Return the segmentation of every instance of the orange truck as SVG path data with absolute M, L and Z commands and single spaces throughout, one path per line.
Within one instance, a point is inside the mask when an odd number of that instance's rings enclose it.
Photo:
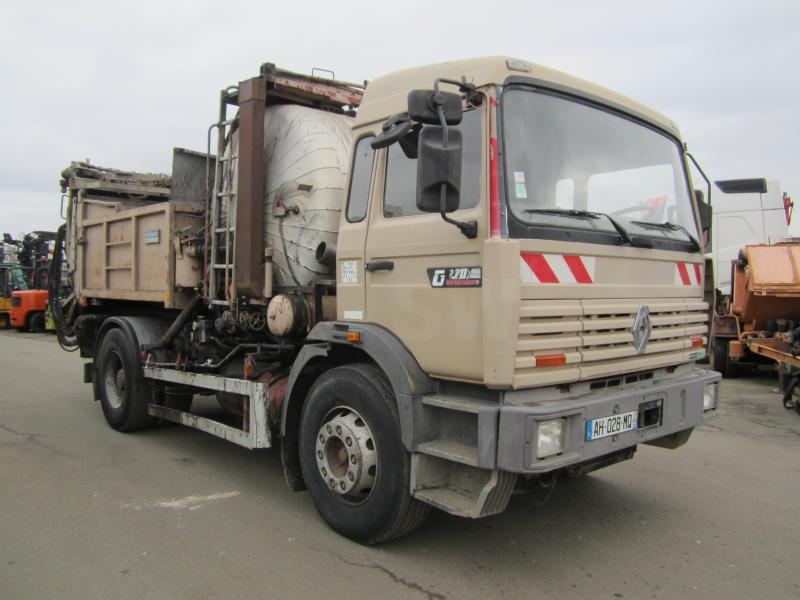
M 47 308 L 48 298 L 48 294 L 47 290 L 21 290 L 12 292 L 11 301 L 10 320 L 11 326 L 21 331 L 27 330 L 34 331 L 44 331 L 46 323 L 45 312 Z
M 742 366 L 775 362 L 780 377 L 784 404 L 788 408 L 796 408 L 800 413 L 800 404 L 796 399 L 800 381 L 800 239 L 796 238 L 776 244 L 746 245 L 732 264 L 731 277 L 731 294 L 718 296 L 712 328 L 712 367 L 727 376 L 733 376 Z

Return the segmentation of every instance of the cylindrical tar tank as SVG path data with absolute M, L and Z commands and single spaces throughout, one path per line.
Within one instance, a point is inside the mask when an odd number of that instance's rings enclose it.
M 306 286 L 319 279 L 336 278 L 330 260 L 318 261 L 315 255 L 321 242 L 331 249 L 336 247 L 340 211 L 344 205 L 352 137 L 352 118 L 342 115 L 300 106 L 287 104 L 267 107 L 265 118 L 265 139 L 266 187 L 264 197 L 264 242 L 267 248 L 272 248 L 274 281 L 277 286 Z M 238 136 L 234 132 L 233 147 L 238 144 Z

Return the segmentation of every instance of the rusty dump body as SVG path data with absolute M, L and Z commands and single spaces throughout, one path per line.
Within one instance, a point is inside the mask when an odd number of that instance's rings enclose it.
M 494 55 L 406 69 L 360 85 L 284 71 L 266 62 L 256 76 L 222 90 L 206 153 L 175 149 L 171 175 L 133 173 L 76 162 L 62 174 L 69 214 L 56 242 L 65 247 L 66 264 L 55 262 L 49 280 L 71 279 L 71 294 L 50 290 L 60 342 L 86 357 L 85 373 L 111 427 L 123 431 L 145 428 L 158 419 L 174 421 L 253 449 L 270 447 L 279 439 L 285 475 L 293 490 L 308 488 L 326 522 L 346 536 L 369 543 L 399 536 L 420 524 L 429 505 L 471 519 L 501 512 L 524 481 L 586 472 L 632 458 L 639 443 L 677 449 L 716 407 L 717 374 L 694 365 L 704 355 L 708 329 L 701 212 L 692 188 L 681 133 L 670 119 L 611 90 L 528 61 Z M 214 393 L 225 412 L 192 411 L 195 392 Z
M 800 240 L 782 243 L 745 246 L 732 267 L 732 296 L 723 298 L 718 304 L 713 326 L 715 360 L 722 370 L 732 370 L 738 364 L 763 360 L 774 361 L 780 374 L 793 374 L 800 366 L 800 360 L 797 356 L 800 351 L 800 264 Z
M 71 197 L 68 236 L 68 263 L 79 300 L 84 303 L 103 300 L 157 303 L 165 308 L 183 308 L 202 276 L 200 261 L 187 242 L 200 231 L 203 221 L 203 205 L 170 198 L 170 180 L 167 176 L 126 172 L 80 163 L 74 163 L 61 174 Z M 181 155 L 192 156 L 188 152 L 178 150 L 175 163 L 180 163 Z

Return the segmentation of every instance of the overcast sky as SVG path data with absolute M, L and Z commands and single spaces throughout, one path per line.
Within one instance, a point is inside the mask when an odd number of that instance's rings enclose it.
M 90 159 L 96 164 L 134 170 L 169 172 L 173 145 L 204 151 L 207 126 L 215 119 L 219 89 L 257 74 L 260 63 L 267 61 L 302 73 L 318 66 L 334 70 L 337 78 L 359 82 L 396 69 L 450 59 L 495 54 L 509 54 L 560 69 L 617 90 L 666 114 L 678 123 L 690 148 L 713 179 L 760 177 L 779 180 L 784 190 L 800 199 L 800 2 L 670 1 L 533 2 L 491 1 L 310 2 L 255 2 L 217 1 L 57 2 L 5 0 L 0 21 L 0 104 L 3 120 L 0 150 L 0 232 L 20 233 L 36 229 L 54 229 L 59 223 L 59 173 L 72 160 Z M 800 222 L 792 229 L 800 235 Z

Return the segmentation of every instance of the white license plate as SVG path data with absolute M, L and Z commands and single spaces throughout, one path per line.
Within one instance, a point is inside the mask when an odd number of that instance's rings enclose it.
M 587 421 L 586 426 L 585 437 L 586 441 L 590 441 L 634 430 L 638 427 L 638 411 L 632 411 L 591 420 Z

